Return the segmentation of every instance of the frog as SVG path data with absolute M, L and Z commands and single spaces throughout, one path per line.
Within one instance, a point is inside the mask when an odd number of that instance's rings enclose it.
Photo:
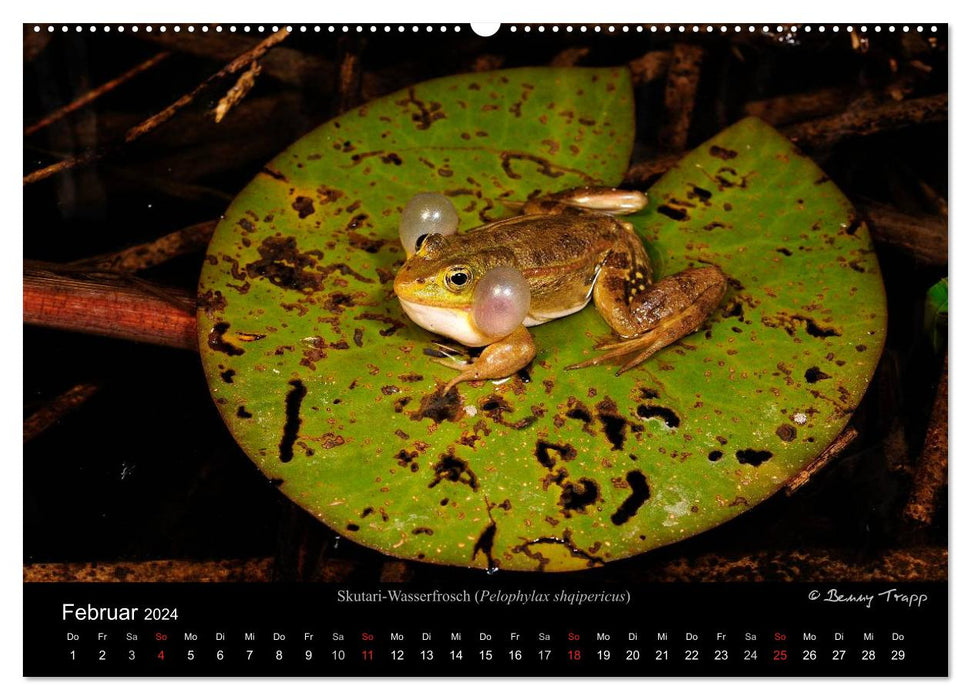
M 505 379 L 526 368 L 538 352 L 529 328 L 575 314 L 591 302 L 616 336 L 594 347 L 601 354 L 565 367 L 568 371 L 615 362 L 618 376 L 631 370 L 667 346 L 697 331 L 723 300 L 729 279 L 717 265 L 691 267 L 656 281 L 649 254 L 632 224 L 621 217 L 645 208 L 649 200 L 643 192 L 606 187 L 586 186 L 534 197 L 517 206 L 520 213 L 458 233 L 458 216 L 447 198 L 437 193 L 419 193 L 404 208 L 399 232 L 407 257 L 395 277 L 393 289 L 405 314 L 420 327 L 470 348 L 483 348 L 471 359 L 440 344 L 444 352 L 432 352 L 432 360 L 458 372 L 443 388 L 443 395 L 462 382 Z

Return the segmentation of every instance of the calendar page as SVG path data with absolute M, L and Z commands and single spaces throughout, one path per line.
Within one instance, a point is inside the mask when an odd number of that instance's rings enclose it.
M 948 676 L 948 28 L 946 24 L 517 23 L 493 24 L 27 24 L 23 25 L 24 676 L 937 677 Z

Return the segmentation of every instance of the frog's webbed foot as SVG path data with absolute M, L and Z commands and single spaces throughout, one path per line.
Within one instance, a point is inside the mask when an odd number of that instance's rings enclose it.
M 617 373 L 619 375 L 642 363 L 659 350 L 696 331 L 719 304 L 727 288 L 727 278 L 718 267 L 691 268 L 663 279 L 633 296 L 630 305 L 611 304 L 607 292 L 596 301 L 601 312 L 618 333 L 628 336 L 619 341 L 601 344 L 595 349 L 605 351 L 602 355 L 566 368 L 573 369 L 597 365 L 623 358 L 627 358 Z M 611 285 L 606 284 L 605 288 L 610 291 Z
M 448 392 L 456 385 L 462 382 L 491 379 L 500 379 L 510 376 L 527 365 L 535 357 L 536 349 L 529 332 L 524 326 L 520 326 L 508 336 L 486 347 L 481 354 L 470 362 L 461 362 L 454 358 L 434 358 L 434 362 L 461 372 L 444 387 L 443 394 Z
M 600 365 L 630 356 L 615 374 L 619 376 L 642 363 L 655 353 L 681 337 L 668 338 L 666 334 L 651 332 L 635 338 L 612 343 L 601 343 L 596 346 L 595 350 L 605 350 L 603 354 L 585 361 L 565 367 L 567 370 L 571 370 Z

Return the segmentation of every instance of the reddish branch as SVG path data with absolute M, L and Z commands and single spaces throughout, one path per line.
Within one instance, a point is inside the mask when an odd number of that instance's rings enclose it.
M 181 291 L 156 287 L 128 276 L 94 271 L 81 273 L 66 266 L 52 266 L 27 261 L 25 265 L 23 284 L 23 311 L 25 323 L 41 326 L 189 349 L 196 349 L 195 300 Z
M 149 133 L 168 121 L 184 108 L 190 104 L 213 83 L 250 66 L 274 46 L 288 37 L 290 33 L 284 28 L 268 37 L 251 49 L 239 56 L 222 69 L 208 78 L 190 92 L 183 96 L 161 111 L 128 130 L 120 140 L 112 144 L 87 151 L 76 156 L 57 162 L 28 174 L 22 179 L 25 185 L 40 181 L 60 172 L 93 162 Z

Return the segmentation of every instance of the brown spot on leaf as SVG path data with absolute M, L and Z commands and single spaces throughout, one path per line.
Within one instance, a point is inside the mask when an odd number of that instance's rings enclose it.
M 709 154 L 714 157 L 724 160 L 730 160 L 735 158 L 738 154 L 736 151 L 718 146 L 719 145 L 712 145 L 709 150 Z
M 806 370 L 805 374 L 804 374 L 806 381 L 812 384 L 825 379 L 831 378 L 830 376 L 821 370 L 816 365 Z
M 388 327 L 380 330 L 379 333 L 382 337 L 388 337 L 394 334 L 398 329 L 405 328 L 406 325 L 394 318 L 380 314 L 367 312 L 355 317 L 358 320 L 368 320 L 379 321 L 389 325 Z
M 313 200 L 309 197 L 303 196 L 299 196 L 291 203 L 291 207 L 297 212 L 300 219 L 306 218 L 315 212 Z
M 603 428 L 603 432 L 605 436 L 611 444 L 613 450 L 622 450 L 626 437 L 627 420 L 619 415 L 616 403 L 611 398 L 606 398 L 596 405 L 598 412 L 597 417 L 601 423 Z
M 628 472 L 626 480 L 632 491 L 620 506 L 616 512 L 611 515 L 611 522 L 615 525 L 621 525 L 629 520 L 650 497 L 651 493 L 647 480 L 642 472 L 636 470 Z
M 566 444 L 560 445 L 540 440 L 537 441 L 534 453 L 537 459 L 542 466 L 550 470 L 555 466 L 556 462 L 555 458 L 551 455 L 551 451 L 557 453 L 563 461 L 572 461 L 577 455 L 577 451 L 572 445 Z
M 279 445 L 279 460 L 285 463 L 291 461 L 293 457 L 293 448 L 302 420 L 300 416 L 301 404 L 308 390 L 300 380 L 291 380 L 288 385 L 292 386 L 285 399 L 285 414 L 286 418 L 281 441 Z
M 433 480 L 429 484 L 429 488 L 435 487 L 443 480 L 464 484 L 476 491 L 478 487 L 478 481 L 476 475 L 469 467 L 468 462 L 455 456 L 451 449 L 447 454 L 443 454 L 433 468 L 435 473 Z
M 435 391 L 422 397 L 418 410 L 410 414 L 412 420 L 421 420 L 427 417 L 437 424 L 444 421 L 457 422 L 465 415 L 459 393 L 456 387 L 452 387 L 448 393 L 443 395 L 441 391 L 442 387 L 436 387 Z
M 676 221 L 682 221 L 690 219 L 690 218 L 686 210 L 673 207 L 666 204 L 658 207 L 657 212 Z
M 582 478 L 577 482 L 567 482 L 563 484 L 559 503 L 565 515 L 569 516 L 568 510 L 584 513 L 587 506 L 596 502 L 599 497 L 599 486 L 594 480 L 587 478 Z
M 295 237 L 287 237 L 275 236 L 263 240 L 258 249 L 261 259 L 246 266 L 246 273 L 252 278 L 263 278 L 281 288 L 307 292 L 318 291 L 323 276 L 313 270 L 317 260 L 322 256 L 322 252 L 314 250 L 303 254 L 297 249 Z
M 749 464 L 756 467 L 769 460 L 773 456 L 770 451 L 762 450 L 756 450 L 749 448 L 744 450 L 740 450 L 735 453 L 739 464 Z
M 244 350 L 230 343 L 224 339 L 224 335 L 231 325 L 225 322 L 222 322 L 215 325 L 209 333 L 207 344 L 213 351 L 222 352 L 230 356 L 236 356 L 244 354 Z
M 653 418 L 659 418 L 670 428 L 675 428 L 679 427 L 681 422 L 680 418 L 672 409 L 661 406 L 640 404 L 637 409 L 637 415 L 645 420 Z

